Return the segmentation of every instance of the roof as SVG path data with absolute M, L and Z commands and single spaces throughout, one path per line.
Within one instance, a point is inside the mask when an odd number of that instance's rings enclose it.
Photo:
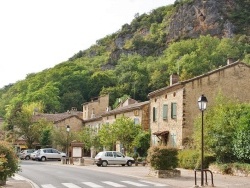
M 55 123 L 62 121 L 66 120 L 64 119 L 68 119 L 74 117 L 75 117 L 80 120 L 83 121 L 78 115 L 69 113 L 59 113 L 57 114 L 38 114 L 33 116 L 33 120 L 36 121 L 40 119 L 46 119 L 48 121 Z
M 148 102 L 150 101 L 144 101 L 146 102 L 133 103 L 135 104 L 128 105 L 123 107 L 117 108 L 113 110 L 106 112 L 100 116 L 108 116 L 114 114 L 118 114 L 122 112 L 127 112 L 133 110 L 141 109 L 144 106 L 150 103 Z
M 184 81 L 179 82 L 170 86 L 167 86 L 154 91 L 149 93 L 148 96 L 149 97 L 153 97 L 153 96 L 158 94 L 163 91 L 170 90 L 173 88 L 180 88 L 184 86 L 185 84 L 193 81 L 210 75 L 220 71 L 237 65 L 241 65 L 246 66 L 250 68 L 250 65 L 244 63 L 239 61 L 236 61 L 236 62 L 226 65 L 222 67 L 220 67 L 214 70 L 201 75 L 195 77 Z
M 170 133 L 168 132 L 170 131 L 156 131 L 158 132 L 154 132 L 153 135 L 159 136 L 163 136 Z

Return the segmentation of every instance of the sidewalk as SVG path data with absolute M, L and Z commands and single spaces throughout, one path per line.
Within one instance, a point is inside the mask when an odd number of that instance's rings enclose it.
M 184 188 L 191 188 L 195 187 L 194 171 L 192 170 L 178 169 L 181 170 L 181 176 L 174 178 L 158 178 L 149 176 L 150 168 L 147 166 L 135 166 L 129 167 L 125 166 L 125 167 L 118 166 L 98 167 L 93 164 L 93 159 L 85 158 L 84 166 L 73 165 L 69 164 L 63 164 L 60 162 L 56 162 L 52 165 L 66 165 L 73 168 L 82 168 L 95 171 L 99 171 L 107 173 L 133 177 L 150 181 L 153 181 L 170 185 L 167 187 Z M 218 174 L 214 174 L 213 177 L 214 183 L 214 187 L 221 188 L 250 188 L 250 177 L 244 177 L 225 175 Z M 5 188 L 35 188 L 29 180 L 25 180 L 21 178 L 16 178 L 16 180 L 11 178 L 12 179 L 8 180 L 6 186 L 2 186 Z M 200 186 L 200 173 L 197 173 L 197 185 Z M 208 175 L 208 186 L 205 187 L 211 187 L 211 178 L 209 173 Z

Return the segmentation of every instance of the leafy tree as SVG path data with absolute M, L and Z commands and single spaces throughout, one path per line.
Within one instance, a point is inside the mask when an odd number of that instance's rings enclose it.
M 7 180 L 7 178 L 12 176 L 17 172 L 20 170 L 20 169 L 18 165 L 18 160 L 14 151 L 12 147 L 9 143 L 2 141 L 0 141 L 0 180 L 5 181 Z
M 137 124 L 134 124 L 133 120 L 127 117 L 119 117 L 121 118 L 117 118 L 116 120 L 112 125 L 112 131 L 116 138 L 116 141 L 120 141 L 120 142 L 124 147 L 125 151 L 132 153 L 133 149 L 132 144 L 135 138 L 139 133 L 141 130 L 141 125 Z
M 133 143 L 132 143 L 134 147 L 135 147 L 137 152 L 138 152 L 140 156 L 145 157 L 147 154 L 147 152 L 150 146 L 150 132 L 146 131 L 140 131 L 138 135 L 134 138 Z
M 79 133 L 79 140 L 84 143 L 84 147 L 86 150 L 90 150 L 91 148 L 92 147 L 93 147 L 97 149 L 101 148 L 100 147 L 100 142 L 97 132 L 97 130 L 95 130 L 89 127 L 84 127 Z
M 205 113 L 204 137 L 205 147 L 205 151 L 209 152 L 215 155 L 217 162 L 226 163 L 224 162 L 245 161 L 249 161 L 249 148 L 247 143 L 250 141 L 250 137 L 248 136 L 249 130 L 249 120 L 246 119 L 249 117 L 249 104 L 244 104 L 238 103 L 229 99 L 221 94 L 218 94 L 216 101 L 216 105 L 214 106 Z M 194 139 L 196 147 L 199 148 L 200 146 L 200 124 L 201 126 L 200 120 L 195 123 L 195 128 Z
M 15 130 L 18 135 L 23 136 L 25 140 L 26 138 L 26 143 L 29 148 L 33 148 L 33 144 L 34 142 L 39 140 L 41 131 L 42 131 L 42 128 L 40 124 L 33 121 L 33 115 L 34 111 L 41 109 L 43 109 L 43 105 L 40 103 L 33 103 L 29 105 L 23 105 L 19 108 L 17 109 L 13 109 L 9 108 L 9 116 L 7 116 L 7 122 L 10 124 L 8 125 L 11 130 Z
M 236 106 L 237 107 L 236 112 L 236 119 L 237 117 L 235 124 L 236 125 L 235 129 L 236 129 L 234 134 L 233 141 L 233 152 L 234 154 L 240 162 L 245 162 L 249 163 L 250 161 L 250 144 L 249 146 L 250 138 L 250 104 L 241 104 Z
M 100 127 L 102 128 L 98 131 L 98 135 L 100 139 L 100 144 L 106 148 L 107 149 L 113 149 L 115 146 L 116 140 L 117 142 L 116 138 L 116 134 L 115 136 L 113 129 L 113 125 L 105 124 L 104 124 Z

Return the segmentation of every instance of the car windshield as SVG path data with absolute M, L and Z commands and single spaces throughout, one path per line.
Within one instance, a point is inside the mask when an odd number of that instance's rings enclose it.
M 101 156 L 103 152 L 99 152 L 96 156 L 96 157 L 100 157 Z

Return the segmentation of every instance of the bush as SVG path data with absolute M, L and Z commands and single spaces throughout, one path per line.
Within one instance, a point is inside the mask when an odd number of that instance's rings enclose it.
M 154 146 L 149 148 L 148 153 L 147 161 L 150 163 L 151 167 L 155 169 L 156 170 L 165 170 L 174 169 L 177 167 L 178 163 L 178 150 L 175 148 L 169 148 L 166 146 Z
M 200 155 L 198 151 L 196 150 L 187 150 L 189 149 L 185 150 L 179 151 L 178 155 L 178 159 L 179 163 L 178 166 L 181 168 L 189 169 L 193 169 L 198 168 L 197 163 L 199 159 Z
M 197 169 L 201 167 L 201 160 L 200 151 L 196 150 L 181 150 L 183 151 L 179 151 L 178 157 L 179 165 L 180 168 L 191 169 Z M 208 154 L 204 154 L 204 160 L 203 162 L 204 168 L 208 168 L 211 163 L 215 162 L 216 159 L 215 156 L 210 155 Z
M 7 178 L 13 176 L 14 174 L 15 173 L 19 171 L 18 158 L 17 158 L 15 153 L 12 147 L 9 143 L 2 141 L 0 141 L 0 176 L 0 180 L 4 180 L 3 181 L 7 180 Z

